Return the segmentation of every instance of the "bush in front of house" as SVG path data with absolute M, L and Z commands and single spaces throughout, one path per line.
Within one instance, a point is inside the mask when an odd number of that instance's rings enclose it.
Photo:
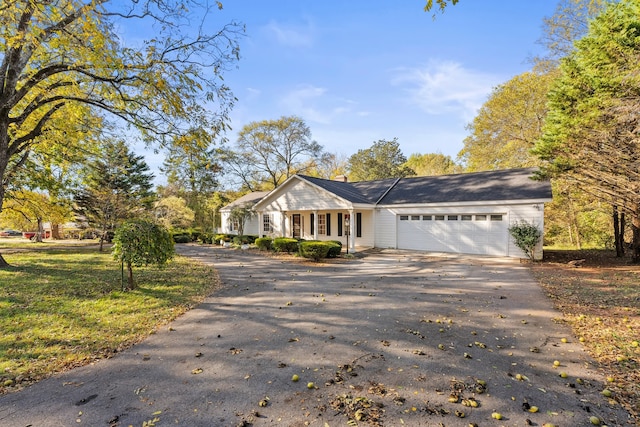
M 251 235 L 237 235 L 232 238 L 233 243 L 237 245 L 249 244 L 253 244 L 257 238 L 259 236 Z
M 255 240 L 255 244 L 259 250 L 263 251 L 267 251 L 272 249 L 272 245 L 273 239 L 269 237 L 263 237 Z
M 210 244 L 214 243 L 214 237 L 215 237 L 213 233 L 203 232 L 198 237 L 198 241 L 203 244 Z
M 192 242 L 191 236 L 188 234 L 184 232 L 175 232 L 177 233 L 172 233 L 172 236 L 175 243 L 188 243 Z
M 215 244 L 222 244 L 219 242 L 231 242 L 234 235 L 226 234 L 216 234 L 215 237 Z
M 335 240 L 331 240 L 324 243 L 330 244 L 329 249 L 327 256 L 329 258 L 334 258 L 340 256 L 342 249 L 342 242 Z
M 298 240 L 293 238 L 287 238 L 281 237 L 283 238 L 277 238 L 273 239 L 272 245 L 272 249 L 276 252 L 285 252 L 289 253 L 293 252 L 297 252 L 299 244 Z
M 334 245 L 328 242 L 318 241 L 300 241 L 299 244 L 299 252 L 303 257 L 312 259 L 316 261 L 327 257 L 329 251 Z

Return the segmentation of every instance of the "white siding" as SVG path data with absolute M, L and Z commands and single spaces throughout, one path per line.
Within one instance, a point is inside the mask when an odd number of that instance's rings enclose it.
M 543 203 L 524 203 L 512 205 L 474 205 L 406 207 L 397 207 L 381 209 L 377 215 L 377 228 L 376 246 L 429 251 L 493 255 L 498 256 L 527 257 L 522 251 L 516 247 L 508 231 L 511 225 L 521 220 L 525 220 L 536 225 L 542 230 L 544 225 Z M 502 221 L 491 221 L 491 215 L 502 215 Z M 536 251 L 537 258 L 542 257 L 542 241 Z M 487 215 L 486 220 L 477 220 L 477 215 Z M 471 220 L 462 220 L 462 215 L 471 215 Z M 392 234 L 389 230 L 396 230 L 395 241 L 392 241 Z M 444 215 L 444 220 L 435 220 L 436 215 Z M 401 215 L 408 216 L 408 220 L 400 220 Z M 425 220 L 424 215 L 431 215 L 431 220 Z M 449 215 L 456 219 L 449 220 Z
M 328 193 L 303 182 L 298 180 L 294 180 L 287 183 L 288 188 L 283 188 L 280 196 L 276 198 L 266 205 L 260 206 L 263 211 L 288 211 L 286 212 L 301 211 L 319 210 L 321 211 L 337 209 L 347 209 L 348 205 L 342 200 Z

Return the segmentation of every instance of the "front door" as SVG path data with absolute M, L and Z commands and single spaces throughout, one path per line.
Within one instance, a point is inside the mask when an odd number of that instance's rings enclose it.
M 293 234 L 293 238 L 300 238 L 301 236 L 301 215 L 299 214 L 293 214 L 292 216 Z

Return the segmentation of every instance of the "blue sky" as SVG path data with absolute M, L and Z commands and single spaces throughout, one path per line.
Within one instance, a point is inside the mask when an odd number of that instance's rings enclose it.
M 542 36 L 542 18 L 553 15 L 557 2 L 553 0 L 462 0 L 443 14 L 423 12 L 425 0 L 367 0 L 321 1 L 289 0 L 270 2 L 254 0 L 225 0 L 223 10 L 211 12 L 207 22 L 213 31 L 232 19 L 246 24 L 246 36 L 241 39 L 241 59 L 237 67 L 226 72 L 225 80 L 239 100 L 232 114 L 232 131 L 227 135 L 231 143 L 235 142 L 239 130 L 249 122 L 295 115 L 302 117 L 310 128 L 314 139 L 331 152 L 349 156 L 379 140 L 397 138 L 404 155 L 437 152 L 456 157 L 468 133 L 465 129 L 494 87 L 531 68 L 529 58 L 541 50 L 536 41 Z

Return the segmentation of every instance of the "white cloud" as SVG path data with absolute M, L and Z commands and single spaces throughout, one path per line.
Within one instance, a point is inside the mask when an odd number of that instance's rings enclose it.
M 268 34 L 271 34 L 280 44 L 291 47 L 301 48 L 307 48 L 312 46 L 314 41 L 314 29 L 312 24 L 308 22 L 304 25 L 299 26 L 282 24 L 272 20 L 264 28 Z
M 499 76 L 478 72 L 464 68 L 461 64 L 449 61 L 431 61 L 423 68 L 405 68 L 396 70 L 396 75 L 392 80 L 392 85 L 401 86 L 409 95 L 409 102 L 417 105 L 429 114 L 444 114 L 455 113 L 460 115 L 466 121 L 471 120 L 475 115 L 495 86 L 504 80 Z
M 352 113 L 355 102 L 329 95 L 327 89 L 311 85 L 301 85 L 287 93 L 280 99 L 280 104 L 292 114 L 298 115 L 306 121 L 327 125 L 332 123 L 336 119 Z

